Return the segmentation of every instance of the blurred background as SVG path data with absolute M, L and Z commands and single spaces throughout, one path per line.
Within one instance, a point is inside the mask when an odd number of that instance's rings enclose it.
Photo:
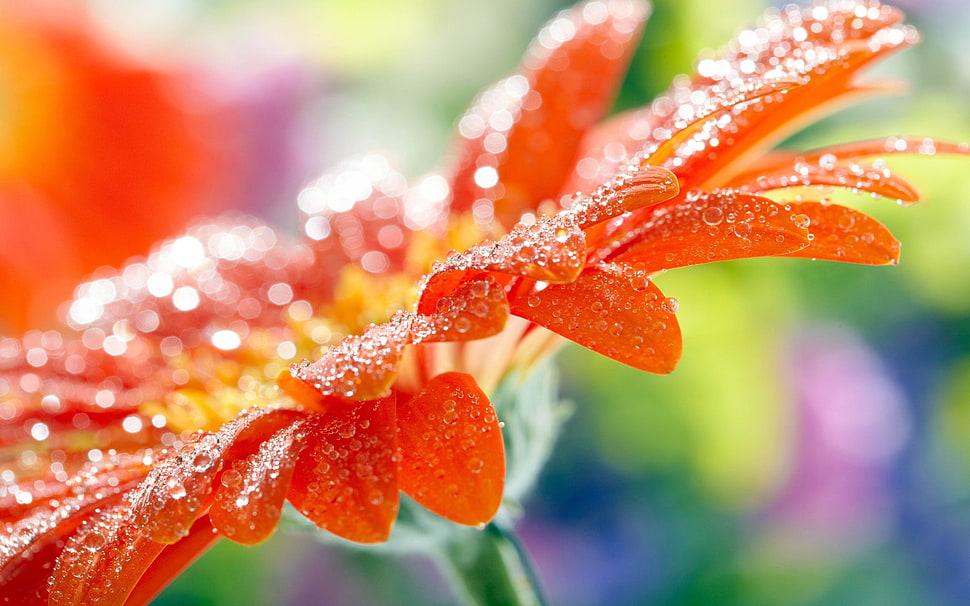
M 918 187 L 925 203 L 904 209 L 882 199 L 853 201 L 888 225 L 903 243 L 901 266 L 878 268 L 772 259 L 694 267 L 657 278 L 660 287 L 679 300 L 685 355 L 675 374 L 662 377 L 638 373 L 577 347 L 563 350 L 563 395 L 574 411 L 519 525 L 552 604 L 939 605 L 970 603 L 970 171 L 967 159 L 893 159 L 889 164 Z M 116 265 L 201 216 L 229 211 L 257 214 L 282 227 L 295 225 L 297 192 L 310 178 L 349 154 L 381 150 L 414 176 L 438 165 L 457 119 L 478 90 L 512 70 L 539 26 L 567 3 L 550 0 L 285 0 L 89 0 L 78 2 L 0 0 L 0 334 L 55 326 L 57 309 L 80 279 L 102 264 Z M 315 543 L 279 532 L 269 543 L 249 550 L 223 541 L 158 598 L 157 604 L 451 604 L 455 598 L 429 562 Z M 970 7 L 962 0 L 905 0 L 897 3 L 923 33 L 924 43 L 881 64 L 876 74 L 910 82 L 906 94 L 867 101 L 825 120 L 787 143 L 798 148 L 886 135 L 927 135 L 970 141 Z M 763 12 L 765 1 L 659 0 L 617 103 L 617 111 L 647 103 L 692 64 L 700 49 L 719 47 Z

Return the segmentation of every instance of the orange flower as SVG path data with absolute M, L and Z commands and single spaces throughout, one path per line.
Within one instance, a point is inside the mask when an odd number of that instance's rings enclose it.
M 191 112 L 173 102 L 173 95 L 185 85 L 183 77 L 143 67 L 94 36 L 81 9 L 64 7 L 56 13 L 30 3 L 4 2 L 0 4 L 0 90 L 4 90 L 0 120 L 0 240 L 0 292 L 10 295 L 0 299 L 0 333 L 54 326 L 56 305 L 69 298 L 76 283 L 100 265 L 121 263 L 132 254 L 145 254 L 155 242 L 183 230 L 194 214 L 218 208 L 205 200 L 218 199 L 227 189 L 222 179 L 227 146 L 216 147 L 214 132 L 224 125 L 202 102 Z
M 551 349 L 556 333 L 621 362 L 652 372 L 672 371 L 682 350 L 674 300 L 666 298 L 649 278 L 658 271 L 700 263 L 757 256 L 798 256 L 875 264 L 895 262 L 899 245 L 883 226 L 863 214 L 822 200 L 786 202 L 786 190 L 816 185 L 847 187 L 910 201 L 913 189 L 867 157 L 903 151 L 967 151 L 959 146 L 897 138 L 800 154 L 762 151 L 820 107 L 863 91 L 851 78 L 868 63 L 916 40 L 897 11 L 871 2 L 839 2 L 772 15 L 717 56 L 701 61 L 697 78 L 680 81 L 651 107 L 596 126 L 609 105 L 647 12 L 637 2 L 593 0 L 565 12 L 543 29 L 519 72 L 487 90 L 461 122 L 451 179 L 430 175 L 411 188 L 379 158 L 368 157 L 309 186 L 300 196 L 305 240 L 289 244 L 255 220 L 201 226 L 117 272 L 103 272 L 79 288 L 67 320 L 74 332 L 36 332 L 0 342 L 0 445 L 9 467 L 0 479 L 0 512 L 7 531 L 0 543 L 0 582 L 33 602 L 142 604 L 219 535 L 248 545 L 271 534 L 287 501 L 319 527 L 357 542 L 383 541 L 390 534 L 402 490 L 433 512 L 462 525 L 489 522 L 501 504 L 506 465 L 500 426 L 487 395 L 510 366 L 526 365 Z

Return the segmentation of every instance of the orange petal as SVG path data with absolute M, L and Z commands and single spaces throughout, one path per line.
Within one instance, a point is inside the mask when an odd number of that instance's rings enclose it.
M 78 486 L 83 489 L 79 494 L 52 501 L 45 500 L 43 505 L 17 521 L 5 526 L 5 531 L 0 537 L 0 587 L 18 587 L 18 598 L 27 604 L 39 603 L 47 605 L 47 583 L 56 560 L 62 551 L 65 543 L 80 525 L 103 508 L 115 506 L 123 497 L 122 492 L 110 492 L 106 495 L 97 490 L 87 490 L 85 486 Z M 133 488 L 130 484 L 119 487 L 123 490 Z M 52 502 L 59 506 L 50 507 Z
M 628 243 L 619 241 L 608 258 L 633 264 L 649 273 L 654 273 L 662 270 L 724 260 L 778 255 L 798 250 L 808 245 L 807 219 L 803 218 L 789 206 L 775 203 L 765 198 L 732 192 L 697 193 L 679 204 L 659 208 L 650 220 L 626 235 Z
M 579 197 L 573 208 L 581 227 L 587 229 L 597 224 L 625 213 L 652 206 L 675 197 L 680 191 L 680 185 L 676 175 L 666 168 L 644 164 L 630 168 L 599 187 L 591 195 Z
M 574 165 L 578 143 L 587 129 L 599 121 L 609 107 L 624 74 L 647 13 L 643 4 L 626 0 L 583 3 L 560 14 L 544 28 L 526 56 L 520 74 L 503 80 L 482 94 L 460 122 L 452 208 L 466 213 L 479 200 L 492 204 L 495 218 L 508 229 L 515 224 L 526 210 L 533 210 L 544 200 L 555 197 Z
M 328 413 L 314 416 L 307 430 L 304 449 L 298 458 L 288 498 L 297 509 L 318 526 L 346 539 L 362 543 L 380 542 L 387 539 L 398 511 L 399 499 L 396 456 L 397 449 L 395 394 L 383 398 L 361 402 L 346 400 L 333 405 Z
M 893 174 L 883 166 L 853 162 L 848 165 L 835 165 L 835 156 L 822 158 L 821 163 L 811 163 L 800 161 L 776 171 L 763 173 L 746 182 L 735 179 L 731 181 L 746 191 L 758 193 L 778 189 L 818 185 L 848 188 L 858 191 L 868 192 L 899 201 L 910 203 L 918 200 L 918 194 L 908 182 Z
M 166 546 L 140 577 L 125 602 L 123 606 L 141 606 L 149 604 L 166 586 L 199 557 L 221 537 L 212 526 L 207 516 L 198 520 L 186 537 L 174 544 Z
M 785 256 L 828 260 L 873 265 L 895 264 L 899 259 L 900 244 L 883 225 L 871 217 L 853 209 L 834 204 L 813 202 L 793 203 L 793 212 L 802 213 L 812 221 L 809 230 L 814 237 L 809 246 L 803 249 L 789 253 Z
M 205 506 L 213 490 L 214 481 L 224 462 L 243 458 L 256 451 L 259 445 L 277 430 L 303 415 L 297 411 L 256 408 L 251 408 L 223 426 L 218 432 L 197 434 L 191 441 L 166 459 L 157 463 L 139 488 L 132 506 L 131 514 L 136 526 L 153 540 L 162 543 L 173 543 L 185 536 Z
M 431 319 L 434 327 L 433 333 L 416 336 L 415 343 L 437 341 L 465 341 L 483 338 L 497 334 L 505 325 L 508 315 L 508 305 L 503 286 L 497 283 L 493 277 L 485 274 L 481 279 L 465 281 L 448 296 L 442 296 L 435 301 L 435 313 Z
M 0 597 L 0 603 L 24 606 L 48 606 L 48 585 L 55 563 L 63 548 L 64 534 L 60 540 L 40 540 L 32 543 L 28 551 L 20 551 L 10 554 L 9 564 L 0 571 L 0 588 L 5 588 L 5 595 Z M 16 597 L 12 596 L 15 591 Z
M 400 479 L 401 489 L 428 509 L 454 522 L 469 525 L 485 524 L 492 519 L 501 505 L 505 473 L 504 445 L 498 421 L 491 403 L 469 374 L 449 372 L 434 376 L 419 393 L 398 409 L 398 429 L 401 448 Z
M 795 186 L 817 183 L 854 188 L 875 193 L 904 202 L 915 202 L 919 198 L 913 187 L 884 168 L 860 162 L 864 158 L 902 154 L 919 155 L 951 154 L 958 155 L 967 155 L 970 151 L 966 143 L 955 143 L 927 138 L 888 137 L 883 139 L 863 141 L 837 145 L 801 152 L 778 150 L 765 155 L 731 180 L 729 187 L 744 188 L 749 191 L 765 191 L 772 188 Z
M 298 199 L 301 212 L 302 231 L 318 259 L 314 269 L 327 277 L 322 281 L 329 292 L 336 282 L 341 268 L 351 263 L 363 266 L 367 271 L 401 272 L 405 265 L 405 254 L 413 231 L 406 226 L 402 183 L 406 178 L 390 168 L 387 161 L 380 156 L 369 155 L 345 162 L 317 179 L 302 191 Z M 334 211 L 334 206 L 345 210 Z M 437 215 L 429 209 L 428 214 Z
M 537 221 L 528 224 L 520 222 L 507 234 L 497 241 L 487 240 L 461 253 L 452 253 L 444 263 L 436 264 L 433 271 L 422 288 L 422 300 L 428 292 L 446 294 L 460 283 L 483 272 L 495 272 L 553 282 L 571 281 L 582 268 L 586 250 L 586 244 L 578 212 L 539 217 Z M 432 313 L 426 305 L 419 307 L 419 313 Z M 668 171 L 659 169 L 675 181 Z
M 68 541 L 54 568 L 50 585 L 50 604 L 59 606 L 95 604 L 122 604 L 150 564 L 164 548 L 164 544 L 153 541 L 136 526 L 130 522 L 127 503 L 103 510 L 84 524 Z
M 670 373 L 680 358 L 682 345 L 679 325 L 673 312 L 674 306 L 649 279 L 617 265 L 589 267 L 576 282 L 548 286 L 511 299 L 512 313 L 541 325 L 589 349 L 639 369 L 656 373 Z
M 226 537 L 238 543 L 250 545 L 264 541 L 272 534 L 282 514 L 282 509 L 294 470 L 299 452 L 303 446 L 302 438 L 306 422 L 298 421 L 279 430 L 260 445 L 258 452 L 246 458 L 233 461 L 232 466 L 222 472 L 209 515 L 214 527 Z
M 398 312 L 386 323 L 369 327 L 363 334 L 346 337 L 328 351 L 317 361 L 304 360 L 290 365 L 290 373 L 296 379 L 304 382 L 326 396 L 352 397 L 361 400 L 377 399 L 386 396 L 396 376 L 398 366 L 406 346 L 414 342 L 416 333 L 415 324 L 427 325 L 427 320 L 404 312 Z M 298 395 L 300 390 L 293 390 Z

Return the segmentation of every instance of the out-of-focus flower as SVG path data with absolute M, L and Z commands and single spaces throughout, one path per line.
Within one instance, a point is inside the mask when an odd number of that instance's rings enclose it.
M 224 168 L 229 156 L 216 144 L 226 119 L 200 99 L 189 109 L 176 100 L 188 90 L 187 74 L 164 73 L 137 63 L 97 37 L 79 6 L 54 13 L 39 6 L 0 2 L 0 89 L 4 90 L 0 120 L 0 239 L 3 243 L 0 255 L 0 331 L 11 335 L 31 327 L 54 326 L 56 305 L 69 297 L 75 285 L 98 266 L 120 264 L 133 254 L 145 254 L 155 242 L 183 230 L 196 213 L 215 210 L 218 199 L 228 199 Z
M 830 328 L 821 328 L 795 339 L 790 374 L 798 408 L 798 418 L 791 477 L 772 509 L 772 519 L 783 529 L 805 533 L 807 539 L 818 539 L 826 534 L 839 536 L 842 547 L 851 539 L 862 542 L 883 530 L 888 513 L 889 469 L 909 437 L 910 425 L 902 393 L 870 350 L 850 334 Z
M 2 454 L 11 465 L 3 478 L 0 511 L 8 533 L 0 545 L 0 581 L 36 601 L 142 603 L 219 535 L 244 543 L 259 543 L 274 530 L 286 500 L 319 527 L 357 542 L 387 539 L 399 507 L 399 490 L 448 520 L 473 526 L 489 522 L 502 502 L 506 461 L 500 426 L 487 395 L 510 368 L 527 367 L 556 345 L 555 333 L 634 367 L 653 372 L 671 372 L 682 353 L 676 306 L 650 279 L 659 271 L 701 263 L 759 256 L 796 256 L 873 264 L 895 263 L 899 244 L 879 223 L 862 213 L 826 202 L 816 186 L 852 188 L 905 201 L 916 200 L 912 188 L 867 157 L 902 152 L 966 151 L 929 140 L 890 139 L 803 153 L 763 151 L 820 109 L 869 89 L 852 81 L 859 69 L 916 39 L 897 11 L 873 2 L 837 2 L 774 13 L 716 56 L 701 59 L 694 79 L 683 79 L 652 106 L 597 125 L 608 107 L 647 12 L 638 2 L 593 0 L 565 12 L 544 27 L 518 72 L 485 91 L 460 122 L 451 176 L 429 175 L 410 186 L 379 157 L 368 157 L 322 178 L 301 193 L 303 241 L 286 243 L 269 227 L 248 219 L 202 226 L 117 271 L 104 271 L 78 289 L 67 316 L 72 332 L 36 332 L 0 342 Z

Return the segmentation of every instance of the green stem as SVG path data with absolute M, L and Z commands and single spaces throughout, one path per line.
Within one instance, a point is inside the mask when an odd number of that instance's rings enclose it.
M 439 564 L 464 595 L 468 603 L 477 606 L 544 606 L 546 603 L 526 552 L 512 532 L 492 523 L 481 530 L 467 530 L 446 543 L 439 552 Z

